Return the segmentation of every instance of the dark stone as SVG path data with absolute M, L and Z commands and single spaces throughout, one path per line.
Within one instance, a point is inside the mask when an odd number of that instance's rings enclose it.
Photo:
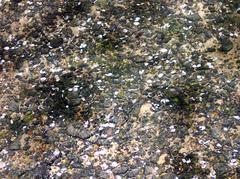
M 48 54 L 50 50 L 48 46 L 47 45 L 43 45 L 41 48 L 41 50 L 40 50 L 42 54 Z
M 66 38 L 69 38 L 73 36 L 73 33 L 71 29 L 69 28 L 64 28 L 62 31 L 62 32 Z
M 11 0 L 11 2 L 16 4 L 21 2 L 23 0 Z
M 165 34 L 160 32 L 160 33 L 157 34 L 156 41 L 158 45 L 159 43 L 159 45 L 163 43 L 166 43 L 171 39 L 165 35 Z
M 124 166 L 123 167 L 119 167 L 115 168 L 112 170 L 114 174 L 123 174 L 127 172 L 128 171 L 128 167 Z
M 44 16 L 42 20 L 44 25 L 47 26 L 52 26 L 56 25 L 56 23 L 57 13 L 55 12 L 49 12 L 51 13 L 44 14 Z
M 207 48 L 207 52 L 215 52 L 216 50 L 216 49 L 212 47 L 208 47 L 210 48 Z
M 55 37 L 51 39 L 50 39 L 49 43 L 50 41 L 50 45 L 52 48 L 56 48 L 62 45 L 63 43 L 63 39 L 60 37 Z
M 221 38 L 220 37 L 220 41 L 219 39 L 221 45 L 222 46 L 218 49 L 219 51 L 227 53 L 228 52 L 233 48 L 233 44 L 232 41 L 225 37 Z
M 237 177 L 238 178 L 240 178 L 240 167 L 238 167 L 237 169 L 236 167 Z
M 221 16 L 217 16 L 215 19 L 215 23 L 217 24 L 224 23 L 225 22 L 225 18 Z
M 67 97 L 70 101 L 71 104 L 72 100 L 76 100 L 74 99 L 79 98 L 80 94 L 79 95 L 79 91 L 69 91 Z M 79 100 L 78 104 L 79 102 L 80 104 L 80 100 L 81 99 L 76 99 Z
M 239 15 L 240 13 L 240 6 L 236 11 Z
M 76 106 L 80 104 L 82 100 L 80 99 L 82 98 L 77 98 L 79 97 L 75 98 L 71 98 L 70 97 L 69 102 L 72 106 Z
M 69 0 L 65 1 L 65 13 L 72 16 L 73 15 L 75 15 L 81 12 L 82 14 L 85 13 L 89 12 L 91 6 L 91 2 L 86 0 L 80 1 L 80 2 L 77 0 Z
M 13 123 L 9 125 L 11 130 L 15 132 L 13 133 L 17 133 L 16 134 L 21 131 L 23 126 L 25 125 L 24 121 L 19 119 L 16 119 Z

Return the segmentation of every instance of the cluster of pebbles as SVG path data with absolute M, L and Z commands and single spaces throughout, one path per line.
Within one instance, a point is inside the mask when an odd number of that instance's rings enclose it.
M 185 179 L 216 178 L 240 178 L 240 73 L 240 4 L 238 0 L 201 1 L 180 0 L 51 0 L 0 0 L 0 178 L 63 178 L 92 178 L 157 178 L 170 179 L 181 178 Z

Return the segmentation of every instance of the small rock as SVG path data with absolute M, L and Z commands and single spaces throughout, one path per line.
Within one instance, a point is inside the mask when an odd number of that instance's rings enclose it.
M 228 177 L 226 176 L 230 173 L 231 169 L 227 164 L 223 163 L 218 163 L 213 166 L 213 167 L 216 172 L 217 179 L 219 177 Z
M 99 175 L 99 178 L 104 179 L 108 179 L 110 177 L 108 173 L 105 171 L 101 171 Z
M 240 4 L 236 11 L 239 15 L 240 13 Z
M 192 21 L 200 21 L 201 19 L 200 15 L 198 13 L 194 13 L 194 14 L 189 15 L 187 18 Z
M 20 142 L 19 141 L 15 141 L 10 145 L 9 149 L 12 150 L 19 150 L 21 146 L 20 147 Z
M 94 135 L 92 136 L 87 140 L 92 143 L 96 143 L 98 141 L 99 137 L 98 137 Z
M 153 173 L 153 168 L 149 166 L 146 166 L 144 172 L 145 175 L 149 175 Z
M 146 61 L 147 60 L 143 57 L 139 56 L 134 56 L 133 58 L 132 56 L 132 61 L 136 63 L 145 63 Z
M 110 140 L 102 139 L 98 139 L 96 142 L 96 144 L 100 145 L 104 145 L 102 146 L 106 145 L 110 145 L 111 143 L 111 141 Z
M 33 171 L 34 178 L 48 178 L 49 176 L 47 164 L 43 164 L 40 166 L 36 167 Z
M 0 161 L 0 169 L 2 169 L 7 165 L 5 163 Z
M 78 172 L 73 174 L 73 178 L 78 178 L 91 176 L 92 175 L 92 171 L 87 169 L 80 169 Z
M 49 43 L 50 41 L 50 45 L 52 48 L 56 48 L 62 45 L 63 41 L 64 40 L 60 37 L 57 37 L 50 39 Z
M 123 174 L 127 172 L 128 171 L 128 167 L 122 166 L 124 167 L 118 167 L 113 169 L 113 173 L 116 174 Z
M 70 100 L 70 104 L 74 106 L 76 106 L 80 104 L 82 100 L 80 99 L 82 98 L 71 98 Z
M 138 175 L 140 171 L 140 169 L 135 169 L 128 171 L 127 174 L 128 177 L 134 177 Z
M 157 163 L 159 164 L 157 165 L 163 165 L 166 161 L 166 157 L 169 155 L 165 154 L 162 154 L 159 158 Z
M 150 116 L 153 114 L 152 109 L 151 111 L 152 105 L 151 103 L 146 103 L 142 105 L 139 112 L 139 117 L 142 117 L 147 114 Z
M 176 177 L 176 175 L 172 173 L 167 173 L 163 175 L 159 178 L 164 179 L 175 179 Z
M 8 109 L 11 111 L 18 112 L 19 108 L 19 104 L 18 103 L 14 101 L 10 101 L 9 106 L 8 104 Z
M 209 52 L 215 52 L 217 50 L 215 48 L 211 47 L 209 47 L 209 49 L 208 47 L 206 51 Z
M 218 49 L 219 51 L 227 53 L 228 52 L 233 48 L 233 45 L 232 41 L 225 37 L 223 38 L 221 38 L 220 41 L 221 47 Z
M 89 131 L 85 128 L 81 127 L 79 128 L 75 128 L 72 124 L 68 126 L 67 129 L 67 133 L 70 135 L 74 137 L 77 137 L 81 139 L 86 139 L 90 137 L 92 136 L 90 135 L 92 135 L 90 131 Z
M 159 45 L 163 43 L 166 43 L 171 39 L 167 37 L 166 36 L 164 33 L 158 33 L 156 39 L 157 44 L 159 44 Z

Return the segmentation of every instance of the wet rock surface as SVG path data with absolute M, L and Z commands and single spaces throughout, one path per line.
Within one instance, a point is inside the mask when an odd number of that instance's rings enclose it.
M 240 66 L 239 1 L 214 1 L 132 0 L 128 1 L 108 0 L 86 1 L 71 0 L 61 1 L 14 1 L 0 1 L 0 178 L 167 178 L 239 178 L 240 164 L 240 113 L 239 109 L 240 95 L 239 70 Z

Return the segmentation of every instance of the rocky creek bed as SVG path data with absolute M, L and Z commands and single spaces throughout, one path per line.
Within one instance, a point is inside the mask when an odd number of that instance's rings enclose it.
M 0 0 L 0 178 L 39 178 L 43 179 L 52 178 L 66 179 L 91 178 L 138 178 L 187 179 L 224 178 L 235 179 L 240 178 L 240 64 L 240 2 L 236 0 L 69 0 Z

